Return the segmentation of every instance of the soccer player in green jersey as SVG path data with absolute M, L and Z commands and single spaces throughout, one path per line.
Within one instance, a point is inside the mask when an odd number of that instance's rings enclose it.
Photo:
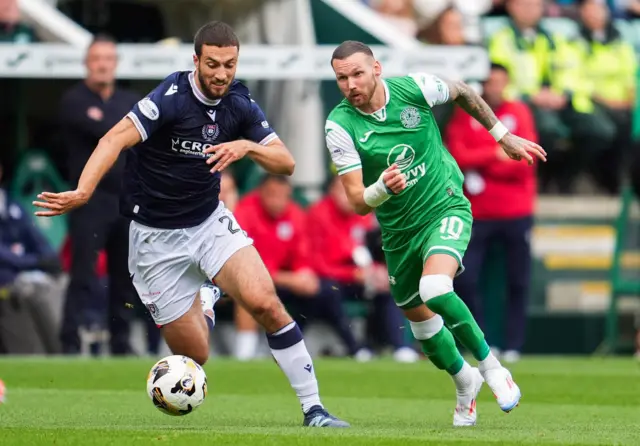
M 467 426 L 476 424 L 475 399 L 484 381 L 491 388 L 501 409 L 507 413 L 519 404 L 521 393 L 510 373 L 491 352 L 482 332 L 468 308 L 453 290 L 453 278 L 464 270 L 463 257 L 471 236 L 472 216 L 469 201 L 463 196 L 463 176 L 455 161 L 445 148 L 431 110 L 436 105 L 454 101 L 487 129 L 510 158 L 534 163 L 531 154 L 545 161 L 546 152 L 538 145 L 511 134 L 477 93 L 463 82 L 448 82 L 429 74 L 419 73 L 401 77 L 382 79 L 381 66 L 367 45 L 347 40 L 335 50 L 331 61 L 339 87 L 345 98 L 329 115 L 325 126 L 326 143 L 352 205 L 360 215 L 374 211 L 380 224 L 393 297 L 410 322 L 413 334 L 435 366 L 451 375 L 456 387 L 457 402 L 453 426 Z M 473 368 L 463 359 L 454 342 L 454 336 L 470 351 L 478 362 L 478 368 Z

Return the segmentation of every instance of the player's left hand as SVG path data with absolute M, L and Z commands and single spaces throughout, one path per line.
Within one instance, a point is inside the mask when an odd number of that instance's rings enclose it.
M 88 200 L 88 196 L 84 193 L 78 190 L 77 190 L 58 193 L 44 192 L 37 196 L 37 198 L 43 201 L 34 201 L 33 205 L 41 208 L 48 209 L 48 211 L 42 211 L 34 212 L 36 216 L 50 217 L 57 216 L 68 213 L 68 212 L 85 204 Z
M 243 158 L 249 152 L 249 146 L 247 141 L 241 140 L 234 141 L 216 145 L 205 150 L 204 153 L 212 153 L 213 155 L 207 159 L 206 163 L 210 165 L 216 163 L 211 170 L 211 173 L 220 172 L 227 168 L 230 164 Z
M 527 160 L 528 164 L 533 164 L 534 160 L 531 154 L 543 161 L 546 161 L 546 153 L 543 148 L 537 144 L 510 133 L 507 133 L 499 142 L 500 145 L 509 158 L 518 161 L 522 160 L 523 158 Z

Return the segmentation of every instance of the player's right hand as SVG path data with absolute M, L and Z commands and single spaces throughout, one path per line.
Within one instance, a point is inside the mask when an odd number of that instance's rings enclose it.
M 393 192 L 393 194 L 398 194 L 404 190 L 407 186 L 406 176 L 401 171 L 395 163 L 394 163 L 385 170 L 382 178 L 384 183 L 387 188 Z
M 48 211 L 41 211 L 35 212 L 35 216 L 51 217 L 65 214 L 76 208 L 86 204 L 89 198 L 86 194 L 78 190 L 77 190 L 58 193 L 44 192 L 37 196 L 41 201 L 34 201 L 33 205 L 41 208 L 48 209 Z

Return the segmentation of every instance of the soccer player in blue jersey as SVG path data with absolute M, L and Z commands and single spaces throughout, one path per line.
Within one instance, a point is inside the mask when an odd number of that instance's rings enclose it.
M 213 281 L 250 312 L 265 329 L 273 356 L 289 380 L 302 405 L 305 426 L 324 427 L 349 427 L 347 423 L 332 416 L 323 407 L 320 401 L 315 371 L 300 330 L 278 298 L 268 272 L 252 243 L 219 198 L 220 172 L 235 161 L 247 156 L 270 173 L 288 175 L 293 173 L 295 163 L 290 153 L 272 128 L 244 85 L 234 79 L 238 62 L 239 42 L 232 28 L 222 22 L 212 22 L 202 27 L 195 36 L 194 72 L 173 72 L 148 95 L 136 104 L 131 111 L 102 138 L 87 163 L 75 190 L 61 193 L 42 192 L 34 204 L 47 210 L 37 212 L 38 217 L 61 215 L 87 203 L 98 184 L 120 155 L 128 147 L 120 212 L 132 220 L 130 228 L 129 270 L 140 297 L 162 329 L 163 336 L 173 353 L 189 356 L 201 364 L 207 360 L 209 352 L 209 328 L 213 327 L 214 292 L 199 292 L 203 281 Z

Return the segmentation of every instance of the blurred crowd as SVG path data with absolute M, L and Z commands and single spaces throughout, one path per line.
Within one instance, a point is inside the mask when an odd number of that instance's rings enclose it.
M 631 138 L 633 111 L 635 107 L 637 61 L 632 43 L 624 40 L 612 21 L 614 17 L 635 18 L 640 9 L 640 1 L 581 0 L 548 2 L 544 0 L 485 0 L 469 1 L 447 0 L 370 0 L 369 4 L 402 30 L 429 44 L 448 45 L 485 45 L 488 49 L 491 62 L 505 68 L 509 78 L 504 99 L 523 102 L 532 112 L 539 141 L 549 154 L 549 162 L 539 167 L 540 190 L 544 193 L 575 194 L 580 178 L 588 178 L 587 184 L 595 184 L 597 192 L 618 195 L 624 177 L 638 171 L 640 150 Z M 550 32 L 541 21 L 547 16 L 576 18 L 578 26 L 574 36 Z M 482 34 L 481 18 L 487 15 L 504 15 L 504 25 L 488 36 Z M 436 110 L 440 126 L 444 131 L 450 124 L 453 107 Z M 634 165 L 632 173 L 627 168 Z

